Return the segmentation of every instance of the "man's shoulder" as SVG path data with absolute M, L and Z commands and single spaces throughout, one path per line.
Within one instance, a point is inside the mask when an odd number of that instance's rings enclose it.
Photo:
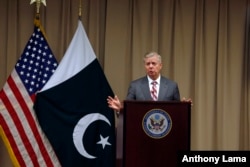
M 177 84 L 177 82 L 168 78 L 164 76 L 161 76 L 161 81 L 164 82 Z
M 137 84 L 141 83 L 148 82 L 148 81 L 146 76 L 142 76 L 144 77 L 141 77 L 132 81 L 131 80 L 131 84 Z

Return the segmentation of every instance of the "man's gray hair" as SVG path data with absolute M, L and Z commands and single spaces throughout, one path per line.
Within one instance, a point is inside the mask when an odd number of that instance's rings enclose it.
M 150 51 L 152 52 L 147 52 L 144 56 L 144 62 L 145 60 L 145 59 L 155 56 L 157 56 L 159 60 L 160 64 L 161 62 L 161 56 L 156 52 L 154 51 Z

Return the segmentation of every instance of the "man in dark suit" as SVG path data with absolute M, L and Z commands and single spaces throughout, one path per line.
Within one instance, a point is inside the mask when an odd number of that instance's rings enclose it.
M 177 83 L 161 75 L 162 64 L 161 57 L 157 52 L 150 52 L 145 54 L 144 59 L 144 65 L 146 72 L 146 76 L 143 77 L 133 81 L 130 84 L 127 95 L 126 100 L 148 100 L 169 101 L 180 101 L 180 95 L 178 85 Z M 109 96 L 107 100 L 108 102 L 109 107 L 115 110 L 116 111 L 118 111 L 123 108 L 122 104 L 117 96 L 113 98 Z M 187 99 L 183 98 L 183 101 L 187 101 L 191 102 L 191 99 Z
M 150 84 L 153 80 L 150 81 L 146 75 L 145 77 L 143 77 L 131 82 L 130 85 L 126 99 L 129 100 L 153 100 L 151 93 L 152 92 Z M 165 77 L 161 76 L 160 76 L 159 80 L 156 84 L 156 87 L 160 87 L 156 90 L 159 90 L 157 94 L 157 101 L 180 101 L 180 96 L 178 87 L 177 83 Z

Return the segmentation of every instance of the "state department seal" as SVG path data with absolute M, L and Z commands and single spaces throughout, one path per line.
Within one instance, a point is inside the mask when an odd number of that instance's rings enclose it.
M 142 126 L 144 131 L 148 136 L 153 138 L 158 139 L 162 138 L 169 134 L 169 133 L 171 130 L 172 126 L 172 122 L 171 118 L 167 112 L 161 109 L 155 109 L 148 111 L 144 116 L 144 117 L 142 121 Z

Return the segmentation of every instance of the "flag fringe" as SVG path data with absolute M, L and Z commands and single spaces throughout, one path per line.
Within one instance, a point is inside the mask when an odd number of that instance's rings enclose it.
M 15 155 L 13 151 L 9 141 L 5 133 L 4 134 L 4 129 L 3 131 L 1 124 L 0 126 L 0 135 L 3 141 L 5 146 L 6 146 L 8 152 L 11 160 L 14 166 L 15 167 L 20 167 L 20 164 L 18 162 L 18 160 L 17 160 Z

